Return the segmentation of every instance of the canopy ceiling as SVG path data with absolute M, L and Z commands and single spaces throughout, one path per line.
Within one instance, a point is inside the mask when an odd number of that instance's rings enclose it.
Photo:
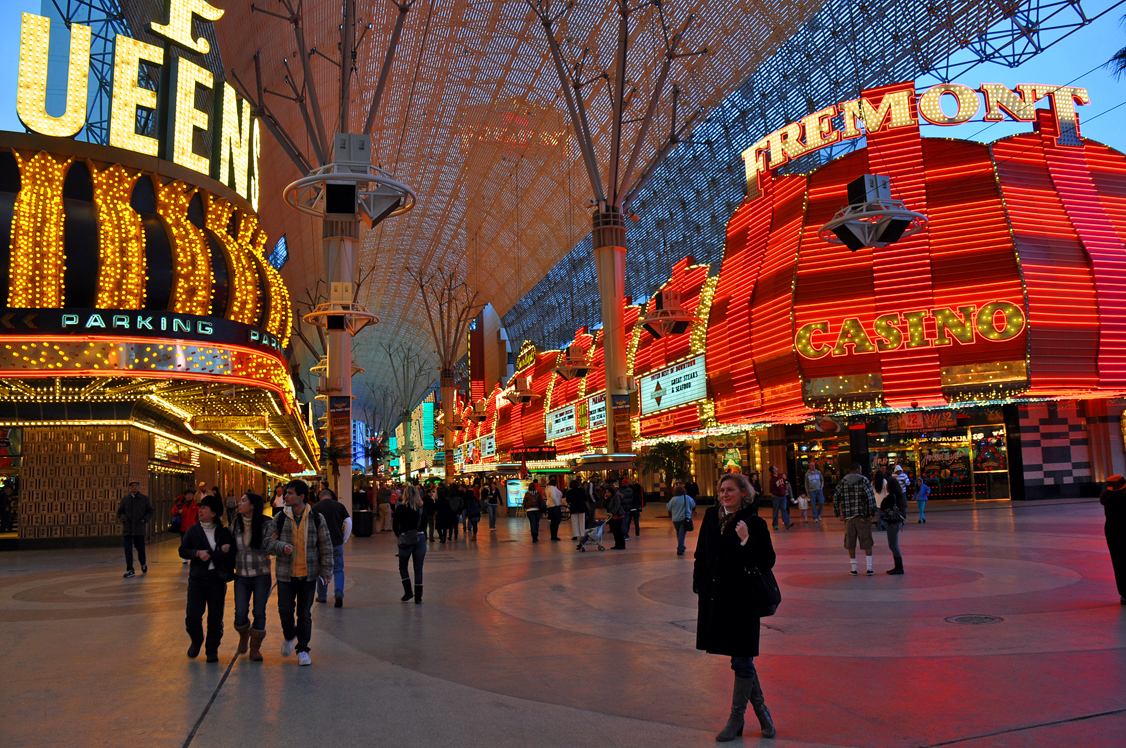
M 471 287 L 503 314 L 589 231 L 590 186 L 560 92 L 560 84 L 542 25 L 526 3 L 514 0 L 417 0 L 408 14 L 380 112 L 373 129 L 373 160 L 419 193 L 416 209 L 362 234 L 361 267 L 377 267 L 357 299 L 381 316 L 381 323 L 356 337 L 356 361 L 367 370 L 354 383 L 357 396 L 364 397 L 367 382 L 390 381 L 380 341 L 408 342 L 429 353 L 428 327 L 407 267 L 422 273 L 435 266 L 458 267 Z M 723 0 L 661 4 L 670 36 L 695 14 L 678 49 L 688 53 L 707 48 L 707 54 L 674 59 L 662 100 L 639 160 L 639 169 L 650 163 L 671 132 L 671 83 L 680 88 L 678 121 L 716 106 L 815 11 L 821 0 Z M 606 182 L 612 114 L 607 82 L 597 76 L 612 71 L 617 33 L 617 4 L 603 0 L 579 0 L 555 25 L 565 58 L 574 62 L 589 47 L 583 79 L 595 79 L 583 91 Z M 251 3 L 231 3 L 216 26 L 226 67 L 251 89 L 255 86 L 254 55 L 259 49 L 263 83 L 269 91 L 287 93 L 285 59 L 300 90 L 303 79 L 291 23 L 251 9 Z M 273 239 L 286 234 L 291 258 L 282 271 L 297 301 L 304 297 L 304 288 L 324 276 L 319 222 L 287 209 L 280 197 L 282 188 L 301 173 L 269 135 L 263 133 L 261 219 Z M 356 29 L 372 24 L 358 48 L 348 125 L 355 132 L 363 126 L 399 9 L 388 0 L 359 0 Z M 626 113 L 626 143 L 632 143 L 650 96 L 665 46 L 660 13 L 656 4 L 639 7 L 632 15 L 627 79 L 636 89 Z M 306 2 L 302 8 L 306 46 L 339 60 L 341 3 Z M 316 53 L 309 60 L 327 133 L 338 129 L 340 71 L 335 63 Z M 314 151 L 297 104 L 267 93 L 265 101 L 312 162 Z M 277 0 L 264 0 L 264 9 L 287 16 L 286 7 Z

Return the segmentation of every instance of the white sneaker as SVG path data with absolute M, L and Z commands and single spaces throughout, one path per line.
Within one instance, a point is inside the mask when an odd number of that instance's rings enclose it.
M 284 658 L 290 656 L 293 652 L 296 641 L 296 638 L 292 639 L 284 639 L 281 648 L 281 654 Z
M 298 666 L 307 666 L 311 665 L 311 660 L 309 654 L 306 652 L 299 652 L 298 655 Z

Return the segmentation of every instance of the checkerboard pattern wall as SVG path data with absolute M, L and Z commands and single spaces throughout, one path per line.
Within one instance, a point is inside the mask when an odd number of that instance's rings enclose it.
M 1086 483 L 1091 482 L 1091 467 L 1087 426 L 1075 403 L 1036 403 L 1020 406 L 1019 415 L 1025 486 L 1047 486 Z

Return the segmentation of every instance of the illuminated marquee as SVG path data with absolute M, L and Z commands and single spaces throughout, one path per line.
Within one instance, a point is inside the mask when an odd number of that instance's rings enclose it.
M 979 307 L 969 305 L 952 308 L 945 307 L 880 315 L 866 327 L 858 317 L 847 318 L 836 328 L 827 320 L 804 324 L 795 334 L 794 347 L 802 357 L 808 359 L 869 353 L 974 343 L 978 336 L 989 341 L 1005 341 L 1017 336 L 1023 331 L 1026 323 L 1025 314 L 1019 305 L 1006 301 L 994 301 Z M 937 332 L 933 338 L 927 335 L 928 326 Z
M 981 108 L 978 91 L 983 95 L 986 110 L 982 120 L 990 122 L 1003 121 L 1006 115 L 1014 121 L 1031 122 L 1035 120 L 1036 102 L 1049 98 L 1061 131 L 1057 140 L 1060 145 L 1081 146 L 1076 105 L 1089 105 L 1090 99 L 1086 88 L 1037 84 L 1020 84 L 1014 90 L 1000 84 L 984 84 L 976 91 L 962 84 L 944 83 L 931 87 L 916 97 L 908 90 L 893 91 L 877 99 L 865 96 L 826 107 L 767 135 L 742 152 L 749 194 L 758 195 L 760 175 L 806 154 L 842 141 L 885 130 L 918 126 L 920 117 L 931 124 L 945 126 L 961 124 L 972 119 Z M 942 106 L 943 97 L 951 97 L 957 109 L 953 115 L 946 114 Z
M 257 210 L 259 183 L 258 159 L 261 148 L 261 134 L 258 120 L 252 116 L 250 103 L 241 99 L 230 84 L 216 79 L 211 71 L 180 55 L 166 62 L 164 49 L 120 34 L 114 40 L 114 68 L 109 137 L 109 145 L 150 156 L 158 156 L 211 177 L 232 188 Z M 23 12 L 16 110 L 22 123 L 30 130 L 51 137 L 73 137 L 86 125 L 91 29 L 83 24 L 71 23 L 65 111 L 57 117 L 45 111 L 51 19 Z M 206 55 L 210 49 L 207 41 L 192 34 L 193 17 L 214 23 L 225 13 L 202 0 L 166 0 L 164 25 L 153 21 L 151 29 L 191 54 Z M 169 105 L 168 129 L 155 137 L 137 132 L 137 111 L 155 111 L 162 97 Z M 154 91 L 139 84 L 142 62 L 157 68 L 170 63 L 170 91 Z M 213 133 L 212 156 L 200 155 L 192 148 L 196 129 Z M 202 87 L 215 90 L 215 111 L 201 111 L 195 107 L 196 89 Z

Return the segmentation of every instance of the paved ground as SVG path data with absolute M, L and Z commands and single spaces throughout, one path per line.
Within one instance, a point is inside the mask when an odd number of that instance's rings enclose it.
M 348 544 L 346 608 L 315 607 L 311 669 L 279 656 L 280 632 L 272 599 L 264 664 L 234 658 L 235 633 L 229 626 L 218 666 L 186 659 L 183 608 L 186 574 L 169 542 L 153 549 L 148 576 L 123 581 L 120 552 L 107 549 L 0 553 L 0 746 L 299 746 L 317 745 L 707 746 L 724 721 L 732 682 L 726 661 L 694 650 L 695 602 L 690 590 L 691 557 L 676 558 L 670 526 L 651 510 L 628 551 L 577 553 L 570 542 L 530 544 L 524 523 L 513 519 L 474 542 L 430 546 L 424 605 L 403 604 L 390 533 Z M 765 628 L 758 665 L 779 732 L 776 746 L 1126 746 L 1126 607 L 1119 605 L 1102 533 L 1101 508 L 1092 502 L 933 507 L 926 525 L 909 524 L 902 537 L 907 575 L 892 578 L 885 537 L 877 534 L 876 577 L 850 578 L 838 522 L 800 525 L 774 536 L 784 603 Z M 966 615 L 995 617 L 992 623 L 949 622 Z

